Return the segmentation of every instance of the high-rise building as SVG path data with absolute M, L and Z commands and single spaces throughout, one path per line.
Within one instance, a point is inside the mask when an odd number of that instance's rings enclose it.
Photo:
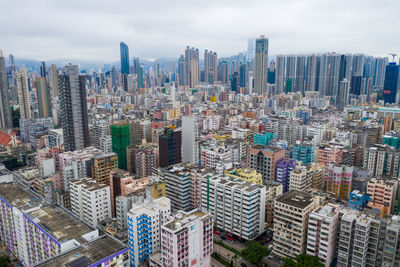
M 276 176 L 275 181 L 276 181 L 282 184 L 283 188 L 283 193 L 284 193 L 288 192 L 291 187 L 291 172 L 295 169 L 297 164 L 296 160 L 287 160 L 284 158 L 280 158 L 276 163 Z
M 118 157 L 118 167 L 121 169 L 126 170 L 127 168 L 127 152 L 126 148 L 130 145 L 130 129 L 129 123 L 125 122 L 119 122 L 121 123 L 116 123 L 112 125 L 111 126 L 112 149 L 112 151 L 116 153 Z
M 247 64 L 243 64 L 240 66 L 239 79 L 239 86 L 242 88 L 249 88 L 249 69 Z
M 305 85 L 305 91 L 315 91 L 316 89 L 317 68 L 317 56 L 314 54 L 312 54 L 307 56 L 306 70 Z
M 285 92 L 284 87 L 285 89 L 285 56 L 283 55 L 277 55 L 276 72 L 276 94 L 280 94 Z
M 65 151 L 72 151 L 85 148 L 90 144 L 89 136 L 88 117 L 86 97 L 86 90 L 85 85 L 86 79 L 84 75 L 79 75 L 78 66 L 76 65 L 67 65 L 64 69 L 64 74 L 59 75 L 59 91 L 61 114 L 61 125 L 63 130 Z
M 171 211 L 169 198 L 162 197 L 162 198 L 144 202 L 134 206 L 128 213 L 127 219 L 128 225 L 128 242 L 129 250 L 130 266 L 134 267 L 141 266 L 140 263 L 149 259 L 150 256 L 161 249 L 161 245 L 165 240 L 161 238 L 161 226 L 166 223 Z
M 395 103 L 396 101 L 396 97 L 398 93 L 399 85 L 399 76 L 400 66 L 393 62 L 390 62 L 387 66 L 386 64 L 385 76 L 383 88 L 384 102 L 387 103 Z
M 182 132 L 181 128 L 171 129 L 173 128 L 165 128 L 163 134 L 159 136 L 159 151 L 160 167 L 165 167 L 182 162 Z
M 384 205 L 385 214 L 380 214 L 381 216 L 390 214 L 394 214 L 396 205 L 398 206 L 397 202 L 398 200 L 397 192 L 398 190 L 398 181 L 393 179 L 393 180 L 380 179 L 372 178 L 367 184 L 366 194 L 370 196 L 370 202 L 378 204 Z
M 17 85 L 18 97 L 18 101 L 20 109 L 20 115 L 21 119 L 29 119 L 32 117 L 31 112 L 31 106 L 28 88 L 28 81 L 27 72 L 25 68 L 22 68 L 16 75 Z
M 296 190 L 304 192 L 310 192 L 312 188 L 312 175 L 309 174 L 308 169 L 306 166 L 302 165 L 298 165 L 290 172 L 289 177 L 290 182 L 289 185 L 289 190 Z
M 196 267 L 211 266 L 211 255 L 213 251 L 213 219 L 211 215 L 197 210 L 194 210 L 190 212 L 179 211 L 173 218 L 161 227 L 161 240 L 163 240 L 160 253 L 152 256 L 150 260 L 150 266 L 191 266 Z
M 214 217 L 216 226 L 224 230 L 247 240 L 252 240 L 264 232 L 265 216 L 265 206 L 266 190 L 265 186 L 226 176 L 211 176 L 202 180 L 201 210 L 209 212 Z M 247 216 L 250 209 L 252 216 Z
M 52 129 L 54 128 L 53 118 L 39 118 L 37 119 L 21 119 L 19 120 L 20 130 L 20 134 L 23 141 L 32 145 L 33 146 L 35 146 L 35 138 L 37 135 L 46 134 Z
M 255 170 L 263 175 L 264 181 L 276 181 L 276 164 L 278 160 L 284 157 L 285 151 L 284 149 L 271 148 L 264 146 L 256 145 L 248 149 L 247 158 L 247 166 L 250 168 Z
M 217 81 L 217 55 L 216 53 L 211 51 L 205 50 L 204 55 L 204 81 L 205 83 L 209 83 L 211 84 Z
M 48 117 L 52 117 L 51 95 L 50 92 L 50 85 L 46 78 L 42 77 L 36 79 L 35 84 L 37 97 L 39 112 L 39 117 L 44 118 Z
M 373 174 L 377 178 L 385 176 L 391 177 L 395 179 L 399 178 L 400 172 L 400 152 L 394 148 L 390 146 L 386 145 L 379 145 L 378 144 L 364 149 L 363 162 L 363 167 Z
M 127 148 L 127 168 L 128 172 L 135 174 L 138 178 L 148 177 L 152 175 L 152 168 L 155 168 L 159 166 L 159 149 L 157 145 L 152 143 L 146 143 L 144 138 L 142 145 L 132 145 Z
M 182 160 L 184 162 L 188 162 L 192 164 L 198 164 L 199 159 L 198 136 L 198 125 L 197 118 L 193 116 L 182 116 L 182 141 L 183 139 L 182 146 L 183 153 Z
M 314 160 L 314 148 L 312 144 L 307 142 L 296 141 L 294 145 L 293 143 L 292 150 L 292 158 L 300 162 L 305 165 L 310 164 L 315 161 Z
M 185 58 L 182 54 L 178 60 L 178 69 L 179 85 L 181 86 L 186 85 L 185 77 Z
M 333 163 L 329 163 L 325 176 L 326 184 L 326 191 L 332 193 L 339 198 L 343 199 L 348 200 L 350 196 L 352 182 L 353 172 L 353 166 L 337 165 Z
M 306 66 L 306 56 L 302 55 L 298 55 L 296 61 L 296 81 L 295 85 L 296 89 L 296 92 L 301 92 L 304 96 L 305 86 Z
M 52 64 L 50 68 L 50 77 L 51 85 L 53 93 L 53 95 L 57 97 L 59 96 L 58 81 L 58 75 L 57 68 L 55 64 Z
M 71 207 L 72 212 L 76 215 L 83 221 L 90 225 L 91 227 L 96 228 L 98 223 L 103 220 L 112 217 L 111 212 L 110 187 L 104 184 L 100 184 L 95 182 L 91 179 L 81 179 L 83 180 L 72 181 L 69 186 L 70 189 Z
M 259 95 L 263 95 L 267 93 L 267 87 L 268 65 L 268 39 L 266 38 L 263 35 L 256 39 L 256 43 L 255 66 L 255 86 L 254 84 L 255 93 Z
M 190 48 L 188 45 L 185 51 L 185 75 L 186 85 L 187 85 L 191 88 L 195 87 L 199 82 L 199 72 L 200 74 L 199 66 L 199 50 L 194 48 Z
M 340 80 L 339 95 L 337 101 L 338 106 L 346 107 L 347 106 L 349 102 L 350 88 L 350 82 L 346 79 L 348 78 L 344 78 L 341 82 Z
M 339 212 L 339 205 L 331 204 L 329 203 L 322 207 L 319 207 L 310 214 L 309 219 L 308 226 L 307 245 L 307 249 L 306 251 L 307 255 L 311 255 L 319 258 L 322 263 L 327 267 L 331 266 L 331 264 L 335 256 L 336 245 L 338 234 Z
M 129 66 L 129 47 L 124 42 L 120 42 L 120 49 L 121 73 L 124 74 L 128 74 L 130 73 Z
M 114 153 L 106 153 L 108 154 L 103 154 L 95 155 L 95 156 L 91 158 L 91 168 L 92 178 L 98 183 L 107 184 L 105 185 L 110 185 L 110 175 L 112 171 L 118 168 L 118 158 L 116 154 Z
M 313 196 L 304 192 L 292 190 L 276 199 L 274 205 L 274 224 L 273 247 L 273 253 L 280 257 L 288 257 L 295 258 L 297 255 L 306 253 L 307 245 L 307 236 L 310 213 L 316 208 L 316 202 Z
M 0 50 L 0 127 L 3 128 L 11 128 L 13 127 L 12 120 L 10 104 L 10 98 L 8 90 L 8 86 L 7 75 L 5 59 L 2 50 Z

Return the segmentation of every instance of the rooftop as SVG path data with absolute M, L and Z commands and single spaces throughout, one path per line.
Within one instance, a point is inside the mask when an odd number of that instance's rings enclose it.
M 293 206 L 297 208 L 303 209 L 313 203 L 314 199 L 312 195 L 304 192 L 295 190 L 292 190 L 279 197 L 276 201 L 281 202 L 288 205 Z
M 67 253 L 61 255 L 43 263 L 38 266 L 68 266 L 72 267 L 85 266 L 96 263 L 123 250 L 127 250 L 126 246 L 110 237 L 106 236 L 102 236 L 94 241 L 87 244 Z
M 175 215 L 173 220 L 165 224 L 164 227 L 168 228 L 171 230 L 175 231 L 179 230 L 185 226 L 187 224 L 195 220 L 195 219 L 203 217 L 207 215 L 206 213 L 196 210 L 195 210 L 188 212 L 180 211 Z

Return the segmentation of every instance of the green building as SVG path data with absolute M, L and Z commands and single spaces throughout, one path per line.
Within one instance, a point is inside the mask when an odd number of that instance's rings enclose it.
M 271 133 L 267 132 L 263 133 L 254 134 L 253 139 L 254 144 L 256 144 L 268 146 L 270 141 L 274 138 L 276 138 L 276 134 Z
M 382 144 L 384 145 L 386 144 L 395 148 L 395 149 L 399 149 L 400 147 L 400 137 L 396 136 L 392 136 L 386 135 L 388 136 L 383 136 L 382 140 Z
M 117 154 L 118 158 L 118 167 L 121 169 L 126 170 L 127 168 L 127 156 L 126 149 L 130 144 L 130 140 L 129 123 L 125 122 L 121 123 L 119 123 L 111 125 L 112 148 L 112 151 Z

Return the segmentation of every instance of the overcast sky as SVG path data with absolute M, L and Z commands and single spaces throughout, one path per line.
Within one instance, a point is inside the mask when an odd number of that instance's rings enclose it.
M 132 0 L 128 1 L 116 0 L 47 0 L 0 0 L 0 47 L 6 54 L 13 53 L 15 57 L 41 60 L 60 59 L 77 59 L 104 62 L 119 61 L 119 42 L 124 40 L 130 47 L 130 56 L 151 59 L 162 57 L 177 57 L 184 52 L 186 45 L 198 47 L 202 56 L 204 48 L 215 51 L 221 56 L 229 56 L 247 49 L 247 40 L 262 34 L 269 38 L 269 53 L 275 55 L 281 53 L 340 52 L 357 52 L 386 57 L 388 53 L 400 53 L 400 0 L 244 0 L 240 1 L 230 0 L 159 0 Z

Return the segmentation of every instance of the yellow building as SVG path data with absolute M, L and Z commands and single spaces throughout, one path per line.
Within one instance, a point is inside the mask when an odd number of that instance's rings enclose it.
M 117 154 L 113 153 L 105 153 L 107 154 L 102 154 L 92 157 L 91 162 L 91 166 L 92 178 L 96 180 L 97 183 L 101 183 L 105 184 L 110 185 L 110 173 L 118 168 L 118 159 Z
M 169 112 L 169 117 L 170 119 L 174 119 L 179 118 L 180 113 L 178 109 L 170 109 Z
M 154 181 L 156 182 L 152 182 L 147 185 L 147 188 L 150 188 L 152 197 L 155 199 L 156 199 L 167 196 L 166 195 L 166 191 L 165 182 L 161 181 Z
M 235 178 L 243 180 L 247 182 L 252 182 L 250 183 L 258 184 L 262 185 L 262 174 L 258 173 L 254 170 L 246 168 L 244 169 L 237 168 L 239 169 L 233 169 L 227 170 L 225 171 L 225 175 Z

